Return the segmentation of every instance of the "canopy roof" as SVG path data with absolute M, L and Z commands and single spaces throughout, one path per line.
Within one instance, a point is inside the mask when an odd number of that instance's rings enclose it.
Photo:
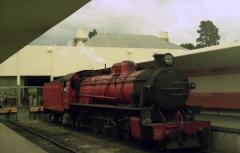
M 91 0 L 40 0 L 36 1 L 30 0 L 0 0 L 0 20 L 1 18 L 0 27 L 0 63 L 1 63 L 16 52 L 28 44 L 39 36 L 58 23 L 70 15 Z
M 192 50 L 188 50 L 179 54 L 175 57 L 175 65 L 178 69 L 183 70 L 185 70 L 190 71 L 188 70 L 203 69 L 217 68 L 228 67 L 239 67 L 240 65 L 240 59 L 239 61 L 240 53 L 240 42 L 232 42 L 234 43 L 230 43 L 214 46 Z M 140 66 L 145 68 L 154 66 L 154 61 L 147 61 L 149 62 L 144 62 L 137 64 Z

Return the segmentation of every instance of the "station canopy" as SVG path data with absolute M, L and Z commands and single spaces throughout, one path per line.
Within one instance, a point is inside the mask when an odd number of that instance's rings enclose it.
M 52 27 L 76 11 L 91 0 L 38 0 L 40 1 L 34 0 L 1 0 L 0 3 L 0 63 L 1 63 L 16 52 L 25 46 L 45 32 Z

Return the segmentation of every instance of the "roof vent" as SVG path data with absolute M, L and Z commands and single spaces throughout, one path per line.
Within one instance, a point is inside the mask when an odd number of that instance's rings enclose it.
M 168 34 L 168 32 L 160 32 L 159 34 L 159 38 L 163 39 L 164 40 L 169 41 Z
M 88 38 L 88 34 L 87 31 L 86 31 L 82 29 L 78 30 L 77 29 L 76 38 L 80 38 L 85 39 L 83 38 Z
M 83 43 L 87 41 L 88 35 L 87 31 L 80 29 L 81 30 L 77 30 L 76 37 L 74 38 L 73 45 L 76 46 L 81 45 Z

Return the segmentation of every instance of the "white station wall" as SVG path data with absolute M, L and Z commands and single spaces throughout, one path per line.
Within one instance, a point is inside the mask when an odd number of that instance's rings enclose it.
M 164 53 L 169 52 L 176 56 L 186 53 L 186 50 L 169 49 L 143 48 L 120 48 L 98 47 L 90 48 L 82 46 L 76 46 L 78 47 L 70 46 L 27 46 L 1 64 L 0 69 L 0 76 L 15 76 L 18 74 L 21 76 L 44 76 L 53 74 L 53 76 L 60 76 L 81 70 L 88 69 L 95 69 L 104 68 L 105 63 L 107 67 L 111 67 L 114 63 L 123 61 L 128 60 L 132 60 L 136 62 L 148 61 L 153 59 L 152 55 L 156 53 Z

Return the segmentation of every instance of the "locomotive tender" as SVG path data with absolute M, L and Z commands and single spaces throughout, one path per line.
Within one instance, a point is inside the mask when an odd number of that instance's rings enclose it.
M 114 136 L 120 136 L 127 139 L 132 138 L 144 141 L 151 141 L 157 144 L 160 149 L 166 149 L 187 148 L 199 146 L 203 147 L 207 147 L 207 142 L 210 129 L 210 121 L 195 121 L 191 113 L 185 104 L 191 89 L 195 88 L 195 84 L 190 82 L 185 75 L 174 68 L 174 60 L 172 55 L 168 53 L 166 54 L 158 54 L 154 55 L 156 65 L 150 69 L 142 69 L 133 62 L 129 61 L 125 61 L 115 64 L 110 68 L 98 70 L 86 70 L 67 75 L 59 79 L 44 85 L 43 96 L 45 111 L 50 112 L 50 120 L 61 122 L 64 124 L 72 124 L 81 127 L 86 127 L 92 129 L 97 133 L 101 133 Z

